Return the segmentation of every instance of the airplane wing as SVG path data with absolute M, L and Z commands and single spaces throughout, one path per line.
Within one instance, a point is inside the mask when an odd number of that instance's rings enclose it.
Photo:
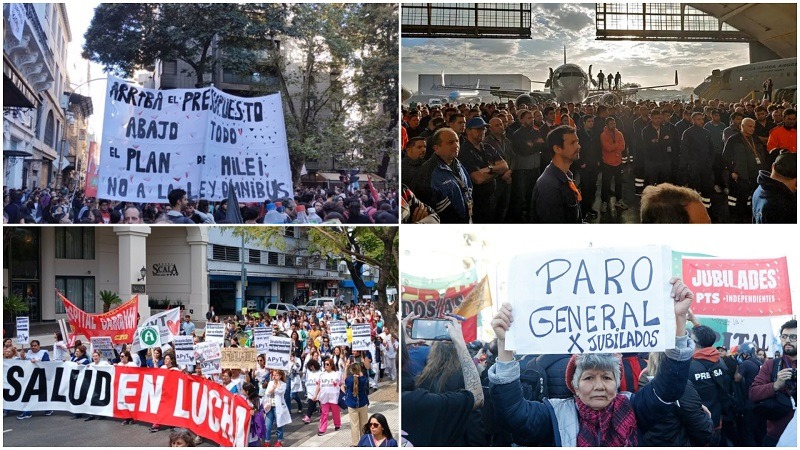
M 618 93 L 622 95 L 631 95 L 636 94 L 639 90 L 648 89 L 652 89 L 656 88 L 678 86 L 678 73 L 676 69 L 675 74 L 674 83 L 670 84 L 650 86 L 644 86 L 633 88 L 622 89 L 614 92 Z

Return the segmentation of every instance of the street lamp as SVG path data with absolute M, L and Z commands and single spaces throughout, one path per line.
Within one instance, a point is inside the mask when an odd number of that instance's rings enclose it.
M 147 270 L 145 266 L 143 266 L 140 270 L 140 272 L 141 278 L 138 278 L 137 281 L 138 282 L 145 280 L 147 272 Z

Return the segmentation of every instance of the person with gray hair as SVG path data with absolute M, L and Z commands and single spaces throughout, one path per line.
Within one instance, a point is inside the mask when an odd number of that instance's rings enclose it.
M 514 433 L 515 444 L 554 446 L 639 446 L 641 435 L 654 427 L 682 396 L 686 387 L 694 345 L 686 332 L 687 314 L 695 296 L 679 278 L 673 278 L 671 296 L 674 301 L 674 311 L 676 323 L 675 348 L 665 350 L 666 357 L 661 369 L 651 382 L 636 394 L 618 392 L 620 381 L 620 359 L 611 354 L 580 354 L 572 356 L 566 370 L 566 382 L 575 397 L 564 399 L 546 399 L 542 402 L 525 400 L 522 394 L 519 365 L 511 351 L 506 350 L 505 336 L 513 321 L 512 306 L 506 302 L 491 322 L 498 339 L 498 355 L 496 364 L 489 369 L 490 390 L 497 420 L 505 423 Z

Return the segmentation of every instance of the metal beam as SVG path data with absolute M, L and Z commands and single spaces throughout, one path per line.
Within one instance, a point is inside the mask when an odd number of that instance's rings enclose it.
M 727 13 L 719 18 L 720 22 L 727 22 L 727 20 L 756 5 L 755 3 L 747 3 L 738 7 Z

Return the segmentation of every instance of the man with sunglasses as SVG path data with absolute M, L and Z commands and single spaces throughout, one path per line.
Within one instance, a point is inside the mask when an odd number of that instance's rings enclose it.
M 781 326 L 780 335 L 783 356 L 765 361 L 751 386 L 748 397 L 755 403 L 785 395 L 793 399 L 792 408 L 788 408 L 786 414 L 779 418 L 773 420 L 767 419 L 767 434 L 762 442 L 762 446 L 775 446 L 794 415 L 794 407 L 797 401 L 797 323 L 794 319 L 787 322 Z

